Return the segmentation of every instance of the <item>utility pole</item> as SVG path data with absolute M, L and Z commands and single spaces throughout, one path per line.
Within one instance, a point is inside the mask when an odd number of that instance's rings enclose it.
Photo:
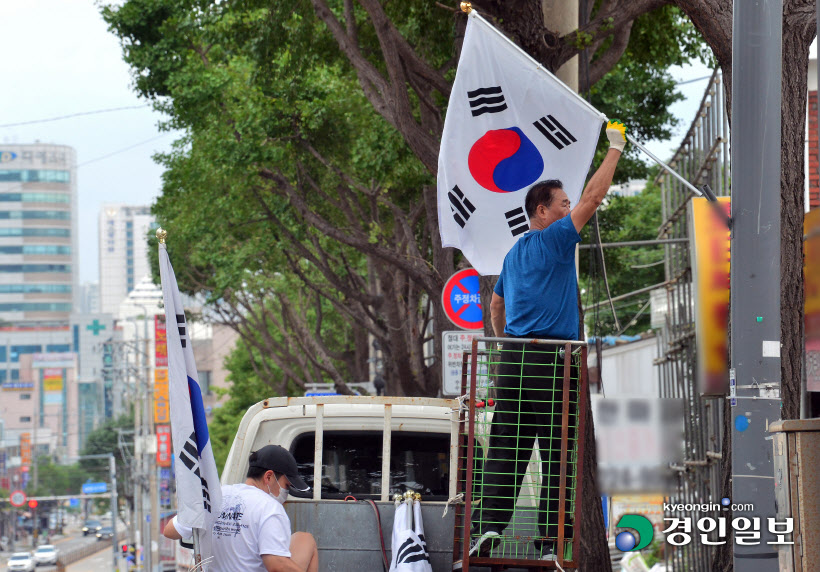
M 116 570 L 118 562 L 118 533 L 117 535 L 118 513 L 117 482 L 116 475 L 116 460 L 112 453 L 109 457 L 109 466 L 111 486 L 111 503 L 112 525 L 113 532 L 112 539 L 112 543 L 113 565 L 112 570 Z
M 780 204 L 782 0 L 763 0 L 755 2 L 735 0 L 733 16 L 732 85 L 732 202 L 730 340 L 730 429 L 732 433 L 732 503 L 753 504 L 752 511 L 734 511 L 733 517 L 759 518 L 762 525 L 760 544 L 747 546 L 736 544 L 732 547 L 735 572 L 778 572 L 777 548 L 765 543 L 773 538 L 767 531 L 766 518 L 775 516 L 772 445 L 767 433 L 768 424 L 780 419 L 781 380 L 780 375 Z
M 76 460 L 97 459 L 107 459 L 109 463 L 110 497 L 110 507 L 112 518 L 112 528 L 113 532 L 112 541 L 113 566 L 112 570 L 116 570 L 118 566 L 118 552 L 117 523 L 119 519 L 118 512 L 117 490 L 116 467 L 116 461 L 113 453 L 97 454 L 79 456 L 75 458 Z

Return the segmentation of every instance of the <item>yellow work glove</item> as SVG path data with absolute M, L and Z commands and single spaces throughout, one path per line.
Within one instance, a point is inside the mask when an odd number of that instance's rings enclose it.
M 625 134 L 626 128 L 622 122 L 618 120 L 612 120 L 607 123 L 606 133 L 610 144 L 610 148 L 613 148 L 621 152 L 623 152 L 626 142 Z

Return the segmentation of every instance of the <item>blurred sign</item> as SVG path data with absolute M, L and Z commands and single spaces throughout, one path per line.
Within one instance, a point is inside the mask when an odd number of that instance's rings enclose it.
M 167 341 L 167 333 L 164 315 L 155 315 L 155 367 L 159 368 L 168 366 Z
M 462 389 L 461 385 L 462 363 L 463 355 L 472 351 L 472 339 L 483 336 L 483 331 L 468 332 L 464 331 L 444 331 L 442 335 L 442 362 L 443 366 L 442 385 L 442 395 L 461 395 Z M 485 347 L 483 342 L 478 345 L 481 350 Z
M 805 215 L 804 222 L 804 266 L 805 312 L 804 317 L 805 325 L 806 377 L 808 391 L 815 391 L 820 392 L 820 210 L 812 210 Z
M 635 397 L 621 397 L 603 398 L 599 395 L 592 395 L 592 405 L 598 461 L 598 481 L 602 494 L 611 495 L 641 493 L 659 494 L 667 492 L 673 476 L 668 463 L 679 462 L 682 457 L 683 435 L 682 400 Z
M 722 220 L 705 198 L 693 198 L 691 202 L 691 236 L 694 242 L 692 249 L 693 257 L 692 263 L 696 314 L 696 339 L 698 354 L 698 379 L 700 393 L 708 395 L 725 395 L 728 391 L 728 320 L 730 268 L 730 232 Z M 730 202 L 728 197 L 718 197 L 719 205 L 730 216 Z
M 168 369 L 155 369 L 154 374 L 154 423 L 170 423 L 170 418 L 169 385 Z
M 169 467 L 171 464 L 171 457 L 173 456 L 173 452 L 170 425 L 156 425 L 157 443 L 157 464 L 161 467 Z
M 73 368 L 75 365 L 75 358 L 76 354 L 71 352 L 64 352 L 60 353 L 36 353 L 32 354 L 32 369 L 53 368 Z
M 1 451 L 0 452 L 0 474 L 5 475 L 7 470 L 7 453 L 5 450 Z M 2 487 L 5 488 L 9 488 L 7 487 Z
M 16 507 L 20 507 L 24 505 L 27 499 L 26 494 L 20 490 L 16 490 L 11 493 L 10 498 L 10 503 Z
M 31 437 L 30 433 L 26 432 L 20 434 L 20 442 L 21 460 L 21 464 L 28 467 L 31 463 Z
M 2 385 L 2 390 L 20 390 L 33 389 L 34 385 L 33 382 L 7 382 Z
M 108 490 L 108 484 L 105 482 L 98 482 L 94 483 L 84 483 L 81 488 L 81 492 L 84 494 L 93 494 L 106 493 Z
M 47 405 L 50 404 L 61 404 L 63 399 L 64 370 L 59 368 L 43 368 L 43 403 Z

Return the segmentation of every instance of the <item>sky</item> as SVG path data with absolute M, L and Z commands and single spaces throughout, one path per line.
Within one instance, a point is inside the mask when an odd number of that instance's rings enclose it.
M 0 52 L 3 56 L 4 89 L 0 90 L 0 144 L 42 142 L 68 145 L 76 148 L 77 160 L 80 282 L 99 281 L 98 254 L 98 215 L 104 203 L 150 205 L 160 194 L 162 168 L 151 159 L 155 153 L 167 151 L 178 134 L 159 131 L 158 124 L 164 119 L 133 92 L 129 68 L 123 61 L 118 39 L 109 32 L 93 0 L 8 0 L 2 3 L 4 15 L 0 28 Z M 669 157 L 688 128 L 708 82 L 703 80 L 679 86 L 686 99 L 673 105 L 672 112 L 682 120 L 670 142 L 643 142 L 651 151 L 663 159 Z M 704 65 L 669 70 L 677 80 L 684 81 L 709 75 L 710 71 Z M 136 106 L 140 108 L 85 115 L 54 121 L 14 126 L 7 125 L 102 110 Z

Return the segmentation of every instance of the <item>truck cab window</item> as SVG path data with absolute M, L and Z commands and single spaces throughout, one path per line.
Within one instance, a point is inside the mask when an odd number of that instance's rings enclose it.
M 325 431 L 323 441 L 323 461 L 321 495 L 322 499 L 343 499 L 349 495 L 377 500 L 381 492 L 382 448 L 382 432 L 342 431 Z M 389 496 L 411 489 L 421 493 L 423 500 L 448 500 L 450 435 L 439 433 L 407 433 L 393 432 L 391 440 L 390 478 Z M 300 473 L 313 490 L 314 452 L 314 432 L 300 434 L 293 442 L 291 450 L 299 466 Z M 292 492 L 293 496 L 312 498 L 312 491 L 308 493 Z

